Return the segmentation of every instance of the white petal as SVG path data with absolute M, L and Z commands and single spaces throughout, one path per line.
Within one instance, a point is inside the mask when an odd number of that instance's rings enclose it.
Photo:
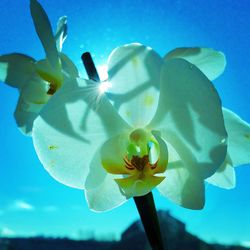
M 84 188 L 85 179 L 89 171 L 89 166 L 95 152 L 99 146 L 111 136 L 118 134 L 124 130 L 128 129 L 127 124 L 122 120 L 108 100 L 103 96 L 99 96 L 98 87 L 94 82 L 78 79 L 78 81 L 70 78 L 69 83 L 63 85 L 54 95 L 42 111 L 39 117 L 35 120 L 33 132 L 33 137 L 34 145 L 40 160 L 50 175 L 63 184 L 78 188 Z M 87 88 L 85 84 L 89 84 Z
M 26 83 L 23 87 L 20 92 L 20 96 L 18 102 L 14 115 L 16 120 L 16 122 L 19 128 L 23 133 L 27 135 L 31 135 L 33 124 L 34 121 L 44 106 L 48 101 L 51 97 L 47 94 L 48 88 L 49 88 L 47 83 L 37 76 L 35 77 L 34 77 L 28 81 Z
M 193 209 L 203 209 L 205 201 L 204 182 L 201 178 L 197 178 L 190 169 L 190 167 L 185 165 L 185 163 L 177 153 L 173 147 L 168 143 L 167 143 L 169 155 L 169 161 L 166 172 L 164 173 L 165 177 L 161 184 L 157 187 L 161 194 L 175 203 L 186 208 Z
M 112 174 L 129 174 L 129 173 L 128 169 L 124 166 L 124 158 L 127 154 L 129 142 L 129 134 L 125 133 L 124 134 L 120 134 L 107 140 L 102 146 L 100 150 L 101 159 L 103 168 L 108 172 Z
M 25 101 L 21 95 L 19 98 L 17 106 L 14 114 L 17 125 L 23 134 L 27 135 L 31 135 L 34 121 L 44 106 L 44 104 L 33 104 Z
M 45 81 L 43 81 L 40 77 L 36 76 L 38 77 L 34 77 L 28 81 L 25 85 L 21 90 L 21 94 L 23 99 L 28 103 L 36 104 L 40 105 L 41 104 L 46 104 L 48 101 L 50 97 L 47 93 L 49 89 L 49 84 Z
M 211 176 L 224 161 L 226 154 L 226 141 L 227 135 L 225 130 L 221 107 L 220 99 L 216 91 L 213 86 L 201 71 L 193 65 L 182 59 L 173 59 L 165 62 L 162 71 L 159 105 L 153 121 L 149 124 L 148 129 L 152 129 L 160 131 L 162 137 L 173 145 L 181 157 L 189 167 L 194 169 L 196 173 L 204 178 Z
M 98 149 L 98 151 L 93 158 L 93 159 L 90 165 L 90 171 L 88 176 L 86 180 L 85 191 L 86 200 L 87 200 L 89 208 L 95 211 L 103 211 L 112 209 L 122 204 L 127 200 L 125 196 L 121 194 L 118 184 L 114 180 L 115 176 L 107 173 L 104 169 L 101 164 L 101 159 L 100 154 Z
M 193 64 L 197 67 L 211 80 L 213 80 L 223 73 L 224 70 L 226 65 L 226 59 L 224 54 L 211 48 L 203 48 L 196 47 L 192 48 L 177 48 L 169 52 L 164 58 L 164 60 L 167 60 L 175 58 L 182 58 L 188 61 Z
M 215 171 L 217 172 L 207 179 L 205 180 L 209 183 L 212 184 L 221 188 L 230 189 L 234 188 L 236 183 L 236 180 L 234 168 L 233 168 L 231 160 L 228 156 L 225 161 L 221 166 L 217 171 Z
M 31 78 L 32 78 L 35 73 L 35 65 L 34 67 L 35 60 L 32 58 L 23 54 L 13 53 L 14 54 L 9 54 L 0 56 L 0 81 L 4 82 L 8 84 L 13 87 L 15 87 L 21 89 L 27 82 Z
M 62 69 L 63 73 L 67 75 L 67 77 L 78 77 L 79 75 L 78 70 L 74 64 L 69 58 L 69 57 L 62 53 L 59 53 L 59 54 L 61 61 L 62 65 Z
M 156 110 L 158 101 L 159 92 L 157 89 L 159 86 L 160 75 L 162 60 L 160 56 L 150 48 L 140 44 L 129 44 L 115 49 L 111 54 L 108 61 L 108 73 L 111 86 L 108 91 L 108 97 L 114 102 L 114 106 L 119 110 L 119 113 L 123 118 L 127 122 L 134 127 L 144 127 L 152 118 Z
M 244 121 L 237 115 L 231 111 L 227 109 L 223 108 L 223 113 L 225 121 L 225 125 L 228 135 L 228 153 L 232 161 L 233 166 L 236 166 L 246 164 L 250 164 L 250 124 Z
M 30 9 L 36 31 L 40 39 L 45 51 L 47 57 L 51 65 L 54 69 L 54 70 L 58 70 L 60 69 L 59 62 L 58 51 L 57 51 L 55 39 L 52 30 L 50 22 L 46 13 L 42 7 L 37 1 L 38 0 L 31 0 L 30 3 Z
M 50 83 L 50 86 L 54 88 L 55 90 L 55 91 L 60 88 L 63 82 L 63 76 L 62 72 L 54 69 L 51 65 L 47 59 L 42 59 L 44 60 L 37 61 L 35 65 L 37 74 L 44 80 Z
M 62 50 L 62 46 L 67 36 L 67 17 L 65 16 L 63 16 L 59 18 L 57 25 L 57 30 L 55 36 L 56 43 L 57 49 L 60 52 Z

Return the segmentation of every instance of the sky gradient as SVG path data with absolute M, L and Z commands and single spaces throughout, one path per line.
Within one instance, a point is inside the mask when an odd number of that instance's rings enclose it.
M 64 44 L 63 50 L 74 62 L 84 77 L 85 74 L 80 58 L 83 52 L 90 51 L 98 68 L 105 64 L 108 56 L 114 47 L 133 42 L 139 42 L 151 47 L 163 56 L 169 51 L 177 47 L 189 47 L 193 46 L 208 47 L 223 51 L 227 58 L 227 66 L 225 72 L 214 83 L 221 97 L 223 105 L 237 113 L 246 121 L 250 122 L 250 110 L 249 106 L 250 94 L 250 46 L 249 42 L 250 32 L 250 6 L 248 0 L 235 1 L 231 0 L 198 0 L 173 1 L 167 0 L 150 0 L 118 1 L 113 0 L 93 1 L 80 1 L 66 0 L 56 1 L 40 0 L 47 13 L 54 28 L 58 18 L 64 15 L 68 15 L 68 37 Z M 0 82 L 0 161 L 0 235 L 18 236 L 27 235 L 66 236 L 78 238 L 87 238 L 93 235 L 104 238 L 113 237 L 118 239 L 120 234 L 138 215 L 132 200 L 118 208 L 104 213 L 96 213 L 89 211 L 82 191 L 73 189 L 58 183 L 48 175 L 41 165 L 34 151 L 31 139 L 23 136 L 17 128 L 13 116 L 18 95 L 17 91 Z M 194 211 L 183 209 L 172 203 L 155 192 L 155 201 L 158 209 L 169 209 L 173 215 L 185 222 L 190 232 L 210 242 L 227 243 L 250 243 L 250 181 L 250 165 L 236 168 L 237 186 L 232 190 L 223 190 L 210 185 L 206 185 L 206 207 L 201 211 Z M 29 55 L 36 59 L 44 58 L 44 51 L 34 29 L 29 10 L 29 0 L 0 0 L 0 54 L 19 52 Z

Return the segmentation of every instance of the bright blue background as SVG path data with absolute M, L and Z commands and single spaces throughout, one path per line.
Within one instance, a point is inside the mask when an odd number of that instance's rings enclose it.
M 186 0 L 173 1 L 169 0 L 138 0 L 130 1 L 102 0 L 83 1 L 63 0 L 59 1 L 40 0 L 45 9 L 54 28 L 59 16 L 68 15 L 69 34 L 64 46 L 63 51 L 72 58 L 76 65 L 84 73 L 80 59 L 81 53 L 87 51 L 91 52 L 97 65 L 104 64 L 111 50 L 117 46 L 132 42 L 139 42 L 152 47 L 162 56 L 168 51 L 176 47 L 191 46 L 199 46 L 210 47 L 223 51 L 227 57 L 227 66 L 223 75 L 218 79 L 214 83 L 222 98 L 223 106 L 231 109 L 250 123 L 250 111 L 249 107 L 250 91 L 250 14 L 250 0 Z M 31 235 L 66 236 L 80 238 L 95 235 L 99 237 L 113 237 L 118 238 L 120 234 L 134 219 L 138 218 L 137 212 L 132 201 L 114 210 L 104 213 L 94 213 L 88 210 L 83 192 L 69 188 L 58 183 L 48 175 L 39 162 L 33 148 L 31 139 L 23 136 L 18 130 L 12 115 L 14 111 L 18 94 L 12 89 L 0 83 L 0 228 L 0 234 L 11 235 Z M 237 187 L 232 190 L 224 190 L 208 185 L 206 191 L 206 205 L 203 211 L 194 211 L 186 210 L 177 206 L 155 193 L 156 204 L 158 208 L 169 209 L 173 215 L 187 223 L 187 229 L 201 238 L 210 242 L 233 243 L 250 243 L 250 166 L 243 166 L 236 169 L 237 179 Z M 44 52 L 35 32 L 29 10 L 29 0 L 0 0 L 0 54 L 19 52 L 27 54 L 37 59 L 44 58 Z

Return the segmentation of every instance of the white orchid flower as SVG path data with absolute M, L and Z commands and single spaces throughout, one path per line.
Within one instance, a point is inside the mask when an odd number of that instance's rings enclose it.
M 250 124 L 242 120 L 238 115 L 227 109 L 223 107 L 223 113 L 226 130 L 228 134 L 228 151 L 227 156 L 224 162 L 214 175 L 207 179 L 206 181 L 214 185 L 218 186 L 222 188 L 230 189 L 235 187 L 236 181 L 234 167 L 246 164 L 250 164 Z M 175 58 L 182 58 L 188 61 L 196 66 L 211 80 L 216 79 L 219 75 L 223 73 L 226 65 L 226 60 L 224 55 L 222 52 L 216 51 L 210 48 L 177 48 L 167 54 L 164 58 L 165 61 Z
M 215 89 L 207 78 L 197 67 L 183 59 L 174 59 L 164 62 L 162 58 L 150 48 L 139 44 L 133 44 L 120 47 L 111 54 L 108 64 L 109 72 L 109 84 L 105 83 L 105 87 L 89 80 L 77 79 L 69 79 L 70 84 L 65 84 L 51 99 L 41 112 L 35 121 L 32 136 L 35 148 L 39 158 L 45 168 L 53 178 L 66 185 L 85 190 L 85 195 L 91 210 L 100 211 L 111 209 L 121 204 L 131 197 L 145 195 L 156 187 L 166 197 L 182 206 L 193 209 L 201 209 L 204 205 L 204 180 L 213 174 L 224 161 L 227 150 L 227 135 L 225 131 L 220 99 Z M 103 91 L 107 86 L 111 86 L 108 94 L 112 99 L 112 104 Z
M 74 77 L 78 77 L 78 72 L 76 68 L 69 58 L 61 52 L 63 41 L 65 40 L 67 33 L 67 18 L 64 16 L 59 19 L 57 26 L 57 30 L 54 37 L 48 17 L 40 4 L 35 0 L 30 0 L 30 7 L 31 13 L 37 33 L 43 45 L 46 55 L 46 59 L 38 61 L 26 55 L 15 53 L 0 56 L 0 80 L 19 90 L 20 95 L 15 113 L 15 118 L 18 126 L 24 134 L 31 134 L 34 119 L 35 119 L 43 107 L 54 93 L 60 88 L 64 81 L 64 77 L 70 75 Z

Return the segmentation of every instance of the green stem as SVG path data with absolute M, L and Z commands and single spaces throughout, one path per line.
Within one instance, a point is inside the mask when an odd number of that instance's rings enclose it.
M 151 192 L 146 195 L 138 197 L 134 197 L 134 200 L 138 211 L 145 230 L 146 235 L 153 250 L 168 250 L 166 247 L 164 248 L 157 214 L 154 201 L 152 192 Z M 100 79 L 94 63 L 90 53 L 86 52 L 82 54 L 81 58 L 83 62 L 86 72 L 89 78 L 90 79 L 96 82 L 100 82 Z

